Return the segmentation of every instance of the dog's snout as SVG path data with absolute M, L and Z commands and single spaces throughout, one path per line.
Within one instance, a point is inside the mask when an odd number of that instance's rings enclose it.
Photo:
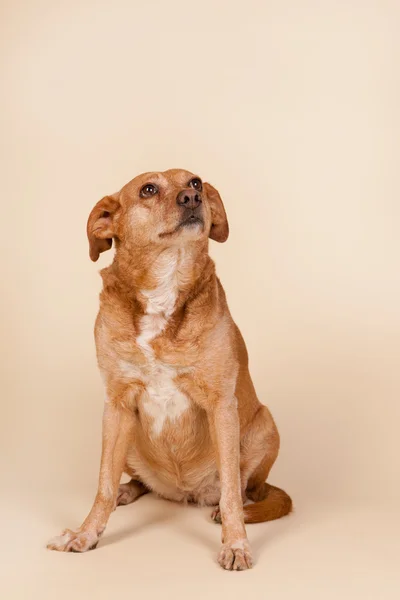
M 194 209 L 198 207 L 202 202 L 201 193 L 194 189 L 188 189 L 180 192 L 177 197 L 177 204 L 186 208 Z

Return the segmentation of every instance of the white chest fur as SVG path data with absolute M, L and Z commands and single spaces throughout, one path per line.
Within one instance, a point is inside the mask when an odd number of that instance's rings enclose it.
M 140 333 L 136 340 L 137 344 L 141 349 L 147 360 L 146 367 L 141 375 L 146 387 L 147 392 L 143 400 L 143 408 L 152 419 L 152 434 L 157 437 L 161 432 L 166 421 L 174 422 L 186 411 L 189 405 L 188 399 L 177 387 L 174 382 L 177 371 L 173 366 L 163 363 L 156 358 L 151 344 L 152 340 L 162 333 L 174 310 L 178 291 L 177 270 L 180 257 L 178 253 L 167 253 L 159 258 L 156 269 L 158 284 L 156 288 L 151 290 L 141 290 L 147 301 L 146 313 L 142 318 L 140 324 Z M 125 364 L 120 366 L 125 372 L 134 365 Z

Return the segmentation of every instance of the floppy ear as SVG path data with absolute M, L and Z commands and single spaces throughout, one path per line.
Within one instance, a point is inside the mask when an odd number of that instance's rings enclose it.
M 120 205 L 118 198 L 118 194 L 102 198 L 94 207 L 89 216 L 87 224 L 87 234 L 89 242 L 89 253 L 92 261 L 97 261 L 101 252 L 108 250 L 112 247 L 112 239 L 116 237 L 114 226 L 114 216 Z
M 209 183 L 204 183 L 204 187 L 210 204 L 211 210 L 212 223 L 209 235 L 210 238 L 218 242 L 224 242 L 227 240 L 229 233 L 229 227 L 226 214 L 222 200 L 217 190 Z

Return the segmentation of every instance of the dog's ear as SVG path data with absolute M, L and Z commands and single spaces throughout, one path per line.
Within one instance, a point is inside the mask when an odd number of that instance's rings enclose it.
M 227 240 L 229 233 L 229 227 L 226 214 L 222 200 L 217 190 L 209 183 L 204 183 L 204 186 L 211 209 L 211 214 L 212 222 L 209 237 L 214 240 L 221 243 Z
M 119 197 L 119 193 L 102 198 L 93 208 L 89 216 L 87 224 L 87 234 L 89 242 L 89 253 L 92 261 L 97 261 L 101 252 L 108 250 L 112 247 L 112 241 L 116 236 L 114 224 L 115 215 L 120 207 Z

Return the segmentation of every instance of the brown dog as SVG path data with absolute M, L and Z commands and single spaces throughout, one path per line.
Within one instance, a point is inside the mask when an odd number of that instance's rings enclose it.
M 251 567 L 252 559 L 244 524 L 276 519 L 289 513 L 292 505 L 290 497 L 283 491 L 265 482 L 279 450 L 279 435 L 270 412 L 257 398 L 248 369 L 248 358 L 244 341 L 230 314 L 224 292 L 208 253 L 208 237 L 222 243 L 228 238 L 228 222 L 219 192 L 191 173 L 183 170 L 171 170 L 161 173 L 146 173 L 135 178 L 118 192 L 99 201 L 90 214 L 87 227 L 91 259 L 96 262 L 100 253 L 111 248 L 114 239 L 116 251 L 112 265 L 101 271 L 103 286 L 95 329 L 98 363 L 105 382 L 107 397 L 104 408 L 102 453 L 98 492 L 88 517 L 76 532 L 68 530 L 47 544 L 53 550 L 83 552 L 96 546 L 116 505 L 128 504 L 150 490 L 171 500 L 219 506 L 213 513 L 214 520 L 222 523 L 222 547 L 218 561 L 225 569 L 242 570 Z M 119 485 L 123 471 L 132 478 L 128 484 Z M 243 505 L 247 498 L 255 503 Z

